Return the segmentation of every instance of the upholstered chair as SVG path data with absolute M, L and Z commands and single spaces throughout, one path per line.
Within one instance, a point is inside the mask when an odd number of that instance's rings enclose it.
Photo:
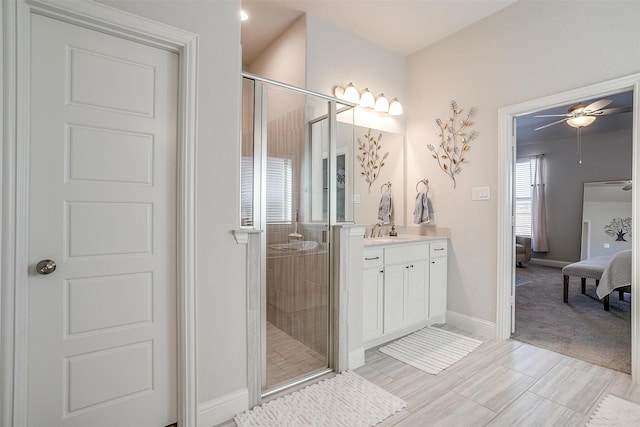
M 530 261 L 531 257 L 531 238 L 526 236 L 520 236 L 516 235 L 516 243 L 515 247 L 516 251 L 516 261 L 519 267 L 523 267 L 523 263 Z

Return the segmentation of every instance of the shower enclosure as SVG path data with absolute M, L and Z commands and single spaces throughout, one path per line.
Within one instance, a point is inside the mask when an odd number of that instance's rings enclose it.
M 334 224 L 353 221 L 352 193 L 353 169 L 353 107 L 339 103 L 336 99 L 244 73 L 243 78 L 243 116 L 241 182 L 241 223 L 243 227 L 260 230 L 260 260 L 248 260 L 259 264 L 261 279 L 261 321 L 259 334 L 261 342 L 261 393 L 263 397 L 331 371 L 332 367 L 332 279 L 332 254 L 331 229 Z

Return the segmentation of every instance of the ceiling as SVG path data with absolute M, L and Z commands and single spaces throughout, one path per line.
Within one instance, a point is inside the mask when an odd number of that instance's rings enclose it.
M 563 118 L 561 117 L 549 117 L 543 118 L 534 116 L 540 115 L 555 114 L 565 114 L 573 104 L 557 107 L 517 117 L 516 119 L 517 145 L 537 143 L 542 141 L 575 138 L 578 130 L 564 123 L 560 123 L 537 131 L 534 129 L 553 122 Z M 594 123 L 582 129 L 582 135 L 586 135 L 624 129 L 631 129 L 633 122 L 633 115 L 631 111 L 625 113 L 615 114 L 599 117 L 595 121 Z M 580 101 L 588 104 L 599 99 L 605 98 L 614 101 L 604 108 L 627 107 L 632 106 L 633 102 L 633 91 Z
M 249 15 L 249 20 L 242 23 L 243 64 L 249 64 L 299 17 L 305 13 L 310 13 L 330 23 L 400 55 L 407 56 L 477 22 L 511 4 L 518 0 L 294 0 L 242 0 L 242 7 Z
M 243 23 L 241 31 L 243 64 L 249 64 L 303 14 L 308 13 L 400 55 L 407 56 L 473 24 L 517 1 L 513 0 L 242 0 L 242 7 L 249 15 L 249 19 Z M 535 132 L 535 128 L 551 122 L 554 118 L 535 118 L 540 114 L 565 114 L 571 105 L 567 105 L 517 117 L 517 144 L 527 144 L 547 140 L 575 138 L 576 129 L 562 123 Z M 632 127 L 632 113 L 622 113 L 598 118 L 593 124 L 583 129 L 583 135 Z M 632 106 L 632 93 L 606 96 L 614 101 L 606 108 Z M 598 98 L 584 101 L 588 103 Z

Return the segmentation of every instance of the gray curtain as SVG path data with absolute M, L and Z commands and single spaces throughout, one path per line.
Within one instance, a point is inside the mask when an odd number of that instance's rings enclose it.
M 544 177 L 544 156 L 540 156 L 535 157 L 534 165 L 532 191 L 532 250 L 536 252 L 548 252 L 548 237 Z

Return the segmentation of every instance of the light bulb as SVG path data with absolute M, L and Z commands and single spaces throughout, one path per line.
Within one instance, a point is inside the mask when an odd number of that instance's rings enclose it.
M 344 99 L 351 102 L 356 103 L 359 101 L 359 93 L 358 91 L 351 82 L 346 86 L 345 85 L 344 94 Z
M 403 113 L 403 109 L 402 105 L 398 100 L 397 98 L 393 98 L 389 106 L 389 114 L 392 115 L 402 115 Z
M 375 110 L 381 112 L 388 112 L 389 110 L 389 103 L 386 97 L 385 97 L 383 93 L 381 93 L 376 99 L 375 106 Z
M 241 10 L 240 13 L 240 15 L 241 21 L 245 21 L 248 20 L 249 16 L 248 15 L 245 11 Z
M 583 116 L 579 116 L 573 117 L 568 120 L 567 119 L 567 124 L 571 126 L 576 128 L 580 128 L 588 126 L 594 122 L 596 118 L 597 117 L 584 115 Z
M 344 96 L 345 88 L 341 86 L 336 86 L 334 90 L 334 94 L 336 98 L 340 99 L 344 99 Z
M 374 95 L 370 92 L 368 88 L 365 88 L 360 94 L 360 101 L 359 105 L 362 107 L 370 108 L 374 108 L 375 106 L 375 99 Z

